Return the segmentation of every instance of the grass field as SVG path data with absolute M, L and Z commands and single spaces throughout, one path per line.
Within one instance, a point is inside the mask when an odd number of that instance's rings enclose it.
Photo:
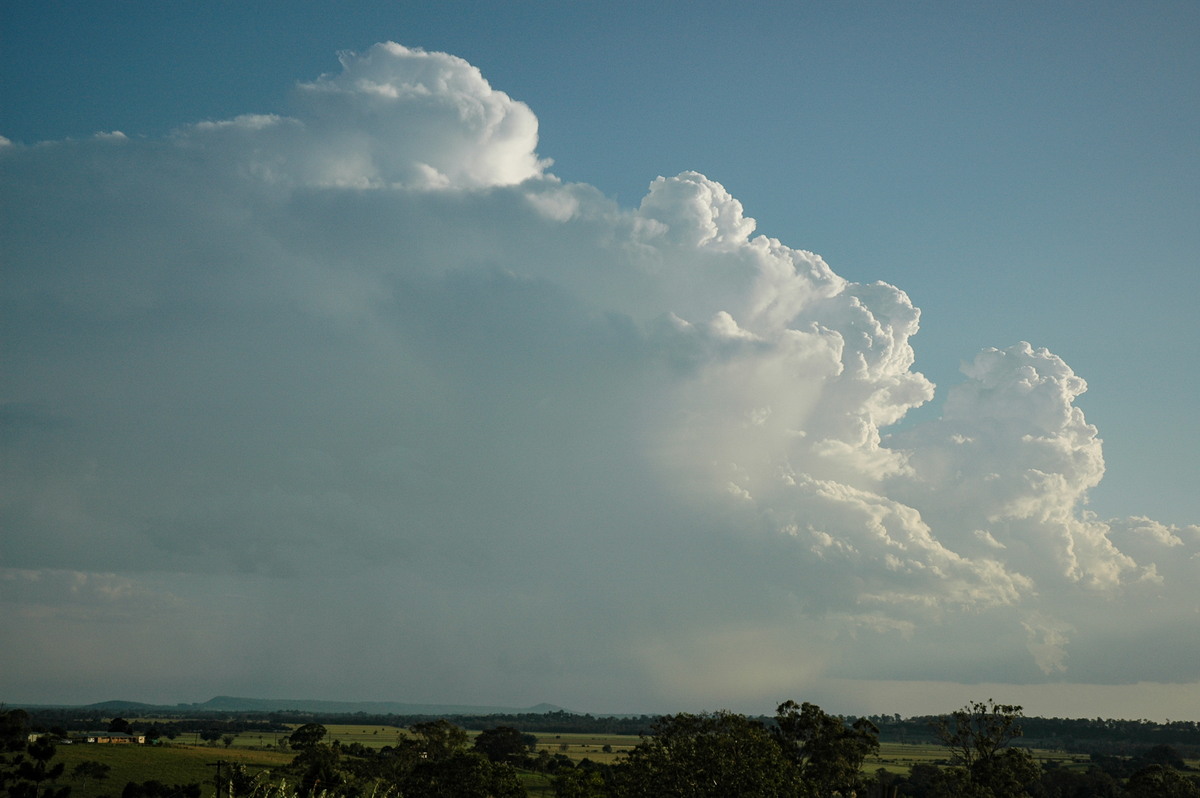
M 200 741 L 196 735 L 185 734 L 165 745 L 155 746 L 74 744 L 59 746 L 56 760 L 63 762 L 68 776 L 78 763 L 90 760 L 108 765 L 111 769 L 105 780 L 65 778 L 64 782 L 72 787 L 72 798 L 98 798 L 102 796 L 119 796 L 126 782 L 155 780 L 168 784 L 201 783 L 203 796 L 213 796 L 215 791 L 212 785 L 216 762 L 242 762 L 252 770 L 273 769 L 290 762 L 296 752 L 277 748 L 279 740 L 286 737 L 286 733 L 252 733 L 238 734 L 227 748 L 222 741 L 212 746 Z M 563 734 L 540 733 L 537 748 L 553 755 L 564 754 L 576 761 L 586 758 L 607 764 L 638 743 L 639 737 L 623 735 Z M 407 731 L 393 726 L 363 725 L 326 725 L 329 740 L 339 740 L 344 746 L 355 742 L 374 749 L 395 744 Z M 520 772 L 520 777 L 530 796 L 550 796 L 554 795 L 550 777 L 540 773 Z M 612 747 L 609 753 L 603 750 L 606 745 Z M 478 733 L 467 732 L 472 738 Z
M 881 767 L 892 773 L 907 774 L 913 765 L 923 763 L 934 763 L 945 760 L 948 755 L 947 749 L 941 745 L 922 744 L 881 743 L 879 755 L 875 757 L 869 757 L 864 763 L 864 770 L 872 773 Z
M 100 795 L 119 796 L 125 784 L 130 781 L 143 782 L 153 779 L 166 784 L 201 783 L 204 796 L 215 793 L 212 784 L 216 761 L 237 762 L 247 765 L 252 772 L 260 768 L 273 768 L 290 762 L 294 754 L 274 751 L 233 748 L 227 749 L 176 744 L 171 746 L 74 744 L 59 746 L 55 760 L 63 762 L 67 776 L 62 783 L 70 784 L 72 798 L 95 798 Z M 103 763 L 111 768 L 105 780 L 68 778 L 77 763 L 90 760 Z
M 518 775 L 529 796 L 535 796 L 539 798 L 543 796 L 554 796 L 555 793 L 551 777 L 544 774 L 525 771 L 519 771 Z
M 330 742 L 336 739 L 344 745 L 359 743 L 370 748 L 379 748 L 389 745 L 395 745 L 399 736 L 405 734 L 401 728 L 393 726 L 369 725 L 326 725 L 327 733 L 326 741 Z M 229 748 L 234 749 L 277 748 L 281 740 L 285 740 L 290 732 L 256 732 L 236 734 Z M 206 743 L 200 739 L 198 733 L 187 732 L 171 742 L 175 744 L 186 744 L 202 747 L 208 747 Z M 218 741 L 215 748 L 224 749 L 224 742 Z M 291 729 L 298 728 L 299 724 L 291 724 Z
M 917 744 L 881 743 L 879 756 L 869 758 L 864 764 L 864 770 L 871 773 L 881 767 L 893 773 L 907 774 L 914 764 L 946 764 L 950 754 L 945 747 L 934 744 Z M 1067 768 L 1086 768 L 1091 759 L 1087 755 L 1042 749 L 1030 749 L 1034 759 L 1041 763 L 1056 762 Z
M 534 733 L 538 738 L 537 751 L 545 750 L 552 755 L 561 753 L 576 761 L 586 758 L 599 763 L 611 763 L 622 753 L 634 747 L 641 739 L 633 735 L 572 734 Z M 611 747 L 611 752 L 603 751 L 606 745 Z
M 217 761 L 245 763 L 252 771 L 259 769 L 274 769 L 291 762 L 295 752 L 276 749 L 277 740 L 286 736 L 282 734 L 239 734 L 229 746 L 193 745 L 189 734 L 179 738 L 169 745 L 157 746 L 75 744 L 59 746 L 57 759 L 64 763 L 67 776 L 63 782 L 72 786 L 72 798 L 96 798 L 119 795 L 126 782 L 154 780 L 169 784 L 201 783 L 204 798 L 215 795 L 212 783 Z M 637 744 L 640 738 L 632 735 L 533 733 L 538 737 L 537 749 L 553 755 L 564 754 L 575 761 L 587 758 L 600 763 L 611 763 Z M 870 757 L 864 764 L 864 772 L 873 773 L 879 768 L 905 775 L 917 763 L 945 763 L 949 752 L 944 747 L 931 744 L 882 743 L 878 757 Z M 373 749 L 393 744 L 407 732 L 397 727 L 372 725 L 326 725 L 329 740 L 335 739 L 346 745 L 356 742 Z M 1041 762 L 1056 761 L 1067 767 L 1084 768 L 1089 763 L 1086 755 L 1035 749 L 1032 754 Z M 112 768 L 104 781 L 68 778 L 75 765 L 88 760 L 101 762 Z M 553 796 L 552 780 L 543 774 L 522 771 L 519 775 L 530 796 Z

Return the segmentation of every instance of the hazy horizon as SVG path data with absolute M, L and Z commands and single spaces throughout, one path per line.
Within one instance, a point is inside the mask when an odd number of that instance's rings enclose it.
M 241 701 L 297 705 L 295 710 L 262 709 L 263 712 L 292 711 L 338 714 L 342 709 L 315 707 L 311 705 L 345 706 L 347 711 L 367 711 L 367 707 L 378 707 L 383 714 L 420 714 L 419 710 L 426 709 L 435 714 L 492 714 L 558 712 L 596 717 L 651 716 L 681 712 L 723 712 L 724 707 L 702 705 L 675 710 L 664 708 L 655 712 L 630 709 L 611 711 L 561 706 L 551 702 L 540 702 L 525 706 L 482 704 L 463 704 L 452 702 L 409 702 L 402 699 L 341 699 L 218 695 L 202 701 L 185 701 L 145 702 L 118 698 L 70 703 L 5 701 L 11 707 L 54 708 L 82 708 L 118 704 L 139 705 L 154 708 L 181 708 L 202 707 L 215 702 L 218 708 L 202 711 L 259 711 L 221 708 L 231 702 Z M 882 707 L 861 709 L 854 712 L 827 711 L 846 716 L 900 715 L 902 719 L 947 715 L 974 702 L 990 700 L 994 693 L 1003 695 L 1022 693 L 1037 705 L 1050 708 L 1068 706 L 1073 702 L 1093 700 L 1104 704 L 1106 698 L 1101 690 L 1089 698 L 1082 692 L 1068 698 L 1050 696 L 1048 690 L 1021 688 L 1014 691 L 1012 684 L 982 685 L 982 691 L 958 685 L 947 694 L 963 697 L 958 703 L 937 696 L 947 692 L 945 684 L 929 684 L 916 704 L 910 696 L 899 702 L 924 708 L 908 712 Z M 1165 723 L 1187 719 L 1172 716 L 1172 708 L 1154 699 L 1145 702 L 1129 701 L 1124 704 L 1133 711 L 1123 714 L 1102 716 L 1044 711 L 1036 712 L 1018 703 L 1025 717 L 1081 719 L 1138 720 Z M 777 704 L 759 709 L 745 708 L 739 712 L 752 717 L 774 716 Z M 912 683 L 905 683 L 901 693 L 911 691 Z M 1144 711 L 1149 707 L 1155 711 L 1148 715 Z M 876 686 L 875 694 L 885 694 Z

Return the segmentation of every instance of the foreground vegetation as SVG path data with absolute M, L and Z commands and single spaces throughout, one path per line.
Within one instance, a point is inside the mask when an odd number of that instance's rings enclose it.
M 641 734 L 569 731 L 534 733 L 506 723 L 470 731 L 444 718 L 418 720 L 403 728 L 385 723 L 282 723 L 277 719 L 211 719 L 189 731 L 180 719 L 141 718 L 138 731 L 157 731 L 158 745 L 60 744 L 70 733 L 60 725 L 49 729 L 24 710 L 0 711 L 0 794 L 22 798 L 353 798 L 515 798 L 528 795 L 585 798 L 747 796 L 917 798 L 1200 798 L 1195 762 L 1186 761 L 1168 744 L 1140 745 L 1131 756 L 1110 754 L 1111 746 L 1086 754 L 1018 747 L 1026 722 L 1020 707 L 981 702 L 925 723 L 924 741 L 915 743 L 880 742 L 880 727 L 900 719 L 840 718 L 811 705 L 788 701 L 769 719 L 723 712 L 643 718 Z M 552 712 L 545 726 L 576 729 L 580 722 Z M 133 731 L 131 722 L 115 717 L 107 721 L 113 731 Z M 32 741 L 30 732 L 46 732 Z

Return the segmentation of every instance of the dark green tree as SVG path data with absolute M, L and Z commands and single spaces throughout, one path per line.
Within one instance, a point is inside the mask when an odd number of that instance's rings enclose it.
M 109 723 L 107 729 L 108 732 L 125 734 L 133 734 L 133 728 L 129 721 L 120 717 L 113 717 Z
M 1160 764 L 1153 764 L 1135 772 L 1128 780 L 1126 787 L 1127 795 L 1131 798 L 1200 798 L 1200 788 L 1195 779 L 1187 777 L 1170 767 Z
M 773 735 L 788 758 L 796 764 L 803 780 L 815 796 L 853 793 L 862 787 L 862 768 L 866 757 L 879 752 L 878 728 L 868 720 L 860 719 L 849 725 L 839 717 L 827 714 L 816 705 L 806 702 L 801 705 L 789 700 L 778 707 Z
M 22 709 L 5 710 L 0 704 L 0 752 L 9 752 L 22 751 L 26 748 L 30 717 L 28 712 Z
M 600 772 L 596 770 L 571 767 L 560 769 L 556 774 L 553 780 L 553 784 L 556 798 L 605 798 L 608 794 L 605 782 Z
M 1027 750 L 1008 747 L 1010 742 L 1022 734 L 1020 723 L 1022 707 L 1015 705 L 1002 705 L 990 699 L 986 702 L 975 702 L 935 722 L 933 728 L 935 736 L 950 750 L 952 767 L 942 772 L 933 795 L 961 798 L 1021 798 L 1037 794 L 1042 771 Z
M 1156 764 L 1179 770 L 1186 769 L 1186 763 L 1175 748 L 1169 745 L 1161 744 L 1152 747 L 1135 758 L 1137 761 L 1147 764 Z
M 7 793 L 8 786 L 16 777 L 17 766 L 24 758 L 24 753 L 27 745 L 29 718 L 28 713 L 23 710 L 6 710 L 0 704 L 0 793 Z
M 681 714 L 662 717 L 653 724 L 651 732 L 623 760 L 613 767 L 615 794 L 632 798 L 718 798 L 796 796 L 800 788 L 799 775 L 780 747 L 761 723 L 728 711 L 708 714 Z
M 1048 798 L 1115 798 L 1125 795 L 1114 778 L 1097 767 L 1093 766 L 1082 772 L 1063 767 L 1045 768 L 1040 782 L 1042 794 Z
M 217 793 L 224 793 L 235 798 L 243 798 L 252 794 L 259 783 L 259 776 L 267 771 L 262 771 L 258 774 L 252 774 L 243 763 L 231 762 L 226 764 L 220 776 L 224 781 L 224 788 Z
M 339 751 L 333 746 L 318 742 L 305 746 L 294 758 L 289 769 L 298 776 L 300 795 L 317 795 L 324 791 L 335 790 L 345 782 L 346 775 L 343 771 Z
M 938 740 L 950 750 L 953 764 L 969 769 L 977 762 L 993 759 L 1014 739 L 1022 735 L 1019 721 L 1022 715 L 1022 706 L 998 704 L 990 698 L 987 702 L 974 702 L 946 717 L 942 717 L 933 724 L 933 731 Z
M 328 733 L 326 727 L 318 723 L 310 723 L 299 727 L 289 736 L 288 740 L 291 747 L 301 751 L 321 743 Z
M 399 787 L 404 798 L 524 798 L 526 793 L 514 769 L 505 763 L 494 763 L 478 753 L 459 749 L 443 758 L 421 760 Z
M 454 754 L 466 750 L 468 743 L 468 735 L 463 729 L 443 719 L 413 724 L 407 728 L 413 734 L 420 749 L 427 759 L 434 761 L 448 758 Z
M 508 762 L 517 766 L 528 757 L 530 752 L 537 744 L 537 736 L 523 733 L 509 726 L 500 726 L 481 731 L 474 740 L 473 747 L 493 762 Z
M 361 780 L 376 781 L 389 785 L 398 785 L 404 781 L 417 763 L 423 761 L 424 753 L 415 740 L 403 738 L 397 746 L 385 746 L 373 758 L 359 760 Z
M 56 781 L 63 775 L 65 767 L 62 762 L 51 764 L 56 752 L 53 741 L 46 735 L 26 744 L 24 753 L 18 753 L 6 763 L 9 771 L 0 778 L 0 783 L 10 798 L 67 798 L 70 792 L 70 786 L 59 786 Z
M 900 796 L 919 798 L 924 798 L 934 793 L 934 786 L 941 779 L 942 770 L 938 766 L 928 762 L 916 762 L 910 769 L 908 775 L 900 779 L 901 786 L 897 789 Z
M 1022 748 L 1006 748 L 988 760 L 977 762 L 971 772 L 973 783 L 987 789 L 983 794 L 1003 798 L 1021 798 L 1038 795 L 1043 769 L 1036 761 L 1029 750 Z

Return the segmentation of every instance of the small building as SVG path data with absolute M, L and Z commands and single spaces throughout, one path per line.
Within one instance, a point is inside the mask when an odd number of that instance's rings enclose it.
M 145 744 L 146 740 L 145 735 L 140 735 L 102 731 L 93 731 L 91 732 L 85 732 L 83 736 L 83 741 L 87 743 L 100 744 Z

